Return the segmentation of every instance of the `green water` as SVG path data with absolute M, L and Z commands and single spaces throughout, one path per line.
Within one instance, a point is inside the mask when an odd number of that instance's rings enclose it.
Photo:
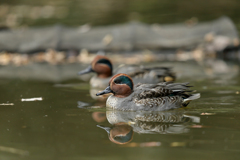
M 28 159 L 35 160 L 39 159 L 50 160 L 54 159 L 59 160 L 92 159 L 177 159 L 216 159 L 220 160 L 231 159 L 239 159 L 240 155 L 240 99 L 237 91 L 240 91 L 239 82 L 240 77 L 235 77 L 227 81 L 219 81 L 219 78 L 212 79 L 198 80 L 194 78 L 190 81 L 196 90 L 201 93 L 201 98 L 195 101 L 191 102 L 187 108 L 171 111 L 165 113 L 181 114 L 193 117 L 198 121 L 185 120 L 177 123 L 171 123 L 162 127 L 161 132 L 149 133 L 133 133 L 132 139 L 129 143 L 122 145 L 114 143 L 109 140 L 107 132 L 96 126 L 115 127 L 109 123 L 105 116 L 104 102 L 100 102 L 93 100 L 90 96 L 88 83 L 76 81 L 65 82 L 60 85 L 56 83 L 18 80 L 0 80 L 1 91 L 0 94 L 0 103 L 14 103 L 11 105 L 0 105 L 0 159 L 8 160 L 21 159 Z M 42 101 L 21 101 L 22 98 L 32 98 L 34 97 L 43 97 Z M 81 102 L 87 103 L 87 106 L 80 106 Z
M 132 159 L 155 159 L 182 160 L 191 159 L 200 160 L 204 159 L 233 160 L 240 158 L 240 97 L 240 76 L 223 81 L 227 77 L 224 75 L 217 78 L 207 78 L 200 80 L 196 76 L 191 79 L 187 79 L 201 95 L 201 99 L 191 102 L 187 108 L 166 112 L 166 114 L 180 115 L 194 117 L 197 121 L 187 119 L 176 123 L 162 124 L 145 124 L 144 132 L 147 132 L 147 128 L 153 129 L 154 125 L 162 128 L 154 133 L 136 133 L 136 128 L 131 128 L 134 132 L 129 143 L 122 145 L 114 143 L 109 139 L 107 132 L 96 126 L 98 125 L 112 128 L 116 127 L 109 123 L 106 117 L 105 102 L 99 102 L 91 98 L 88 83 L 75 80 L 62 83 L 56 83 L 37 81 L 29 81 L 18 79 L 0 79 L 0 159 L 9 160 L 23 159 L 28 160 L 48 160 L 117 159 Z M 195 16 L 199 21 L 213 20 L 223 15 L 229 16 L 234 22 L 237 28 L 240 29 L 239 8 L 239 0 L 222 0 L 196 1 L 182 0 L 170 1 L 166 0 L 158 1 L 154 0 L 148 1 L 125 0 L 121 1 L 105 0 L 98 1 L 68 0 L 49 1 L 18 0 L 2 0 L 0 7 L 6 11 L 0 11 L 0 24 L 12 27 L 27 26 L 42 26 L 60 24 L 71 26 L 76 26 L 88 23 L 92 25 L 107 25 L 127 22 L 131 20 L 136 20 L 146 23 L 173 23 L 182 22 Z M 43 97 L 42 101 L 21 101 L 22 98 Z M 180 78 L 179 82 L 186 81 Z M 47 8 L 48 13 L 44 14 Z M 86 103 L 84 107 L 80 105 Z M 136 126 L 131 123 L 131 127 Z

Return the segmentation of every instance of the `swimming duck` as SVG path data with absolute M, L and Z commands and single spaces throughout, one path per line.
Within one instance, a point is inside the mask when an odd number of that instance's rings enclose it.
M 109 93 L 113 93 L 113 95 L 109 96 L 106 103 L 106 106 L 113 109 L 125 111 L 135 111 L 139 110 L 148 111 L 160 111 L 178 108 L 182 107 L 186 107 L 190 101 L 200 98 L 200 93 L 194 94 L 190 94 L 186 92 L 191 92 L 189 89 L 188 83 L 177 83 L 165 82 L 154 84 L 143 84 L 139 83 L 135 87 L 132 79 L 129 75 L 125 74 L 117 74 L 111 78 L 109 82 L 109 86 L 103 91 L 96 94 L 97 96 Z
M 92 77 L 90 81 L 90 85 L 95 88 L 106 88 L 108 85 L 108 83 L 112 76 L 113 75 L 120 73 L 125 73 L 132 77 L 134 83 L 156 83 L 164 81 L 174 81 L 176 76 L 172 73 L 170 68 L 164 67 L 159 67 L 147 68 L 140 66 L 132 66 L 134 65 L 128 66 L 124 66 L 120 67 L 113 73 L 113 66 L 110 60 L 105 56 L 101 55 L 97 55 L 94 59 L 89 67 L 84 70 L 81 71 L 77 74 L 82 75 L 91 72 L 96 72 L 97 74 L 98 75 Z

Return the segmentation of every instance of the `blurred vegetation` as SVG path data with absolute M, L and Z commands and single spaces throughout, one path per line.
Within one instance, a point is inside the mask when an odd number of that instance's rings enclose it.
M 167 0 L 150 0 L 146 1 L 140 0 L 123 0 L 119 1 L 113 0 L 46 0 L 39 1 L 33 0 L 1 0 L 0 7 L 0 26 L 14 27 L 25 26 L 42 26 L 58 24 L 62 24 L 70 26 L 75 26 L 82 25 L 87 23 L 95 26 L 98 25 L 107 25 L 127 22 L 131 20 L 137 20 L 146 23 L 173 23 L 182 22 L 193 17 L 200 21 L 212 20 L 224 15 L 229 16 L 235 23 L 240 30 L 240 16 L 239 8 L 240 10 L 239 0 L 175 0 L 171 1 Z

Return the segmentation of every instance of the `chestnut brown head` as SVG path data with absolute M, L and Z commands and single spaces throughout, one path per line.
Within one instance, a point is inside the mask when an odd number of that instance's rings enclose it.
M 94 59 L 89 67 L 84 70 L 80 71 L 78 74 L 80 75 L 85 74 L 91 72 L 96 72 L 98 77 L 101 78 L 106 78 L 112 76 L 112 72 L 113 68 L 111 61 L 105 56 L 99 55 L 97 55 Z
M 132 93 L 134 84 L 131 78 L 131 77 L 126 74 L 121 73 L 112 77 L 109 82 L 109 86 L 103 91 L 99 93 L 96 94 L 97 96 L 109 93 L 113 93 L 114 95 L 114 96 L 122 98 L 129 96 Z

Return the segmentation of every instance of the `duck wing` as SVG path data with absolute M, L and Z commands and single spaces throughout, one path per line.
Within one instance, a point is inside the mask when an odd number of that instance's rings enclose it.
M 192 92 L 189 89 L 188 83 L 180 83 L 162 82 L 164 83 L 152 84 L 137 84 L 135 87 L 134 93 L 135 92 L 136 92 L 135 96 L 139 101 L 140 99 L 155 98 L 167 96 L 181 95 L 187 98 L 189 96 L 185 93 L 188 92 Z

